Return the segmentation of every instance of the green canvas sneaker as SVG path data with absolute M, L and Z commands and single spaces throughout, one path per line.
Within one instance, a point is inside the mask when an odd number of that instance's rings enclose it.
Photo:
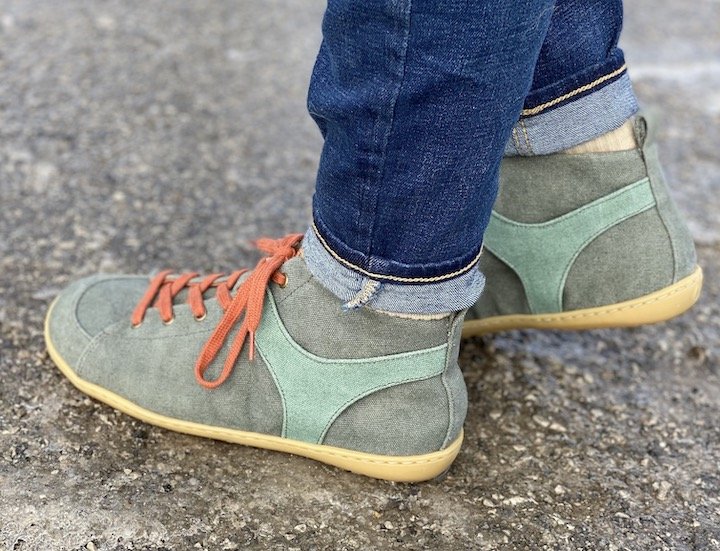
M 485 248 L 479 267 L 488 279 L 484 293 L 467 315 L 463 335 L 470 336 L 517 328 L 564 329 L 585 329 L 635 326 L 663 321 L 683 313 L 698 300 L 702 284 L 702 271 L 697 265 L 693 241 L 669 193 L 657 156 L 656 146 L 645 117 L 638 117 L 636 127 L 638 149 L 618 152 L 507 158 L 503 161 L 499 193 L 485 237 Z
M 463 438 L 462 426 L 467 408 L 467 392 L 457 361 L 463 312 L 434 320 L 405 319 L 366 309 L 344 312 L 338 299 L 316 281 L 298 252 L 301 234 L 277 240 L 260 240 L 259 247 L 268 254 L 253 271 L 239 271 L 227 276 L 214 274 L 201 278 L 195 274 L 171 275 L 165 271 L 150 281 L 147 277 L 99 275 L 78 281 L 59 295 L 46 317 L 45 336 L 49 354 L 67 378 L 84 393 L 145 422 L 179 432 L 300 455 L 361 474 L 396 481 L 422 481 L 441 475 L 456 458 Z

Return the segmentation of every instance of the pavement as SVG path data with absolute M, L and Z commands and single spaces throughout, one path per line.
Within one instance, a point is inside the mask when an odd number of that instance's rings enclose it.
M 306 223 L 321 140 L 305 109 L 306 88 L 318 44 L 323 5 L 320 0 L 176 0 L 4 0 L 0 5 L 0 546 L 11 550 L 240 549 L 459 549 L 720 550 L 720 222 L 720 39 L 720 4 L 716 1 L 635 0 L 628 3 L 624 45 L 640 98 L 666 113 L 659 140 L 674 194 L 689 219 L 707 281 L 700 304 L 689 313 L 661 326 L 579 333 L 513 332 L 465 342 L 460 355 L 470 394 L 465 445 L 445 479 L 408 486 L 370 480 L 303 459 L 176 434 L 137 422 L 81 395 L 56 371 L 43 348 L 42 319 L 51 298 L 72 279 L 98 271 L 147 272 L 160 268 L 226 270 L 254 263 L 251 238 L 299 230 Z

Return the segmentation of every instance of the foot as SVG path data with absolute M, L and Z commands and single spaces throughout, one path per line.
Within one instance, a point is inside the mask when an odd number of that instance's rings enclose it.
M 66 377 L 82 392 L 140 420 L 175 431 L 304 456 L 365 475 L 397 481 L 422 481 L 445 472 L 459 452 L 467 401 L 465 385 L 457 363 L 462 312 L 439 320 L 414 320 L 390 316 L 367 309 L 343 312 L 340 301 L 312 278 L 299 251 L 300 234 L 278 240 L 262 240 L 258 246 L 268 254 L 252 272 L 238 271 L 229 276 L 161 273 L 150 281 L 140 276 L 95 276 L 78 281 L 58 296 L 47 314 L 45 334 L 49 354 Z
M 479 266 L 488 279 L 483 296 L 467 314 L 463 334 L 469 336 L 517 328 L 582 329 L 635 326 L 663 321 L 683 313 L 697 301 L 702 285 L 702 271 L 697 265 L 693 241 L 669 193 L 657 156 L 656 148 L 645 119 L 640 117 L 636 123 L 639 148 L 627 151 L 571 155 L 559 154 L 537 157 L 513 157 L 504 160 L 499 194 L 485 238 L 485 249 Z

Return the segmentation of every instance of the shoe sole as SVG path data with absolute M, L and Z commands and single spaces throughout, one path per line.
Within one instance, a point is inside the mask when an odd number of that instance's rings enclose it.
M 668 287 L 639 298 L 610 305 L 551 314 L 519 315 L 511 315 L 495 316 L 478 320 L 469 320 L 464 323 L 462 337 L 478 336 L 503 331 L 517 329 L 586 330 L 591 329 L 631 327 L 662 322 L 682 314 L 694 305 L 699 298 L 703 280 L 703 273 L 701 267 L 696 267 L 695 271 L 689 276 Z
M 433 479 L 444 474 L 458 455 L 463 439 L 463 432 L 445 449 L 428 454 L 408 456 L 394 456 L 380 455 L 324 445 L 310 443 L 264 434 L 201 424 L 165 416 L 146 409 L 104 388 L 80 378 L 56 350 L 49 333 L 49 320 L 55 301 L 49 308 L 45 321 L 44 336 L 49 356 L 68 380 L 83 393 L 143 422 L 177 432 L 238 444 L 292 454 L 308 458 L 359 474 L 375 478 L 399 482 L 419 482 Z

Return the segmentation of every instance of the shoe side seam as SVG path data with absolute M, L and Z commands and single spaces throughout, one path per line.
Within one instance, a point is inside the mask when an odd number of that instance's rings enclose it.
M 370 396 L 375 393 L 386 389 L 393 388 L 406 384 L 428 380 L 438 376 L 438 374 L 429 374 L 418 378 L 414 377 L 410 377 L 388 384 L 382 385 L 378 385 L 354 397 L 350 398 L 340 405 L 327 422 L 316 443 L 320 444 L 323 442 L 330 428 L 341 414 L 354 404 L 365 398 Z
M 574 256 L 570 259 L 565 267 L 562 278 L 560 287 L 558 291 L 559 293 L 558 300 L 560 305 L 562 306 L 564 293 L 568 275 L 577 259 L 589 244 L 602 235 L 610 229 L 621 224 L 626 221 L 652 209 L 656 205 L 650 205 L 641 210 L 631 213 L 624 217 L 607 224 L 607 225 L 600 229 L 580 245 Z
M 599 208 L 610 201 L 616 201 L 629 193 L 640 193 L 644 188 L 646 194 L 651 186 L 648 177 L 605 196 L 573 211 L 546 222 L 533 224 L 516 222 L 494 211 L 492 217 L 515 230 L 529 232 L 529 235 L 537 236 L 539 232 L 553 228 L 557 228 L 561 224 L 565 224 Z M 655 197 L 651 192 L 642 204 L 635 205 L 631 211 L 620 217 L 615 217 L 610 221 L 598 227 L 574 248 L 573 254 L 569 256 L 557 270 L 553 270 L 554 277 L 560 277 L 557 281 L 559 286 L 557 290 L 553 289 L 555 296 L 552 300 L 554 307 L 562 311 L 562 298 L 568 273 L 578 256 L 587 246 L 592 241 L 609 229 L 633 217 L 654 207 L 656 203 Z M 538 314 L 538 298 L 541 302 L 546 302 L 542 293 L 538 295 L 528 281 L 527 270 L 520 268 L 513 259 L 517 254 L 503 254 L 495 248 L 491 238 L 487 248 L 500 260 L 514 271 L 519 278 L 526 295 L 532 314 Z M 637 201 L 643 200 L 641 195 Z
M 648 165 L 648 161 L 645 148 L 649 145 L 644 143 L 641 150 L 648 175 L 648 179 L 650 182 L 650 186 L 655 202 L 655 207 L 669 241 L 673 262 L 673 273 L 671 282 L 675 284 L 678 280 L 679 264 L 678 253 L 676 249 L 676 245 L 663 209 L 660 206 L 660 201 L 656 189 L 657 184 L 656 180 L 650 172 Z M 661 181 L 659 185 L 663 185 Z
M 137 276 L 118 276 L 114 277 L 99 279 L 93 282 L 82 291 L 75 301 L 73 312 L 73 320 L 76 326 L 89 340 L 93 340 L 93 335 L 90 335 L 88 331 L 83 327 L 79 320 L 78 309 L 81 301 L 89 291 L 91 289 L 102 283 L 104 283 L 121 280 L 132 279 Z

